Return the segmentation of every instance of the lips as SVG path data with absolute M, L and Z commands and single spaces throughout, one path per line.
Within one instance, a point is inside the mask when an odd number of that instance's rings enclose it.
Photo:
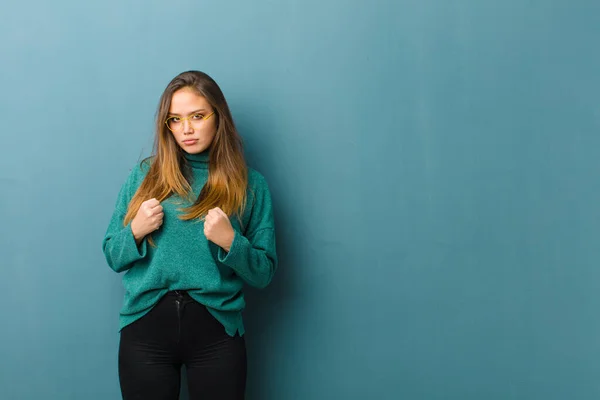
M 196 139 L 188 139 L 190 140 L 185 140 L 182 142 L 186 145 L 192 145 L 198 142 L 198 140 Z

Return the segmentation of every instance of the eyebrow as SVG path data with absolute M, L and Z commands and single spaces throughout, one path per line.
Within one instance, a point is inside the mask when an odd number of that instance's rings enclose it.
M 204 109 L 200 109 L 193 111 L 188 114 L 193 114 L 202 112 L 206 112 L 206 110 Z M 174 113 L 169 113 L 169 116 L 181 116 L 180 114 Z

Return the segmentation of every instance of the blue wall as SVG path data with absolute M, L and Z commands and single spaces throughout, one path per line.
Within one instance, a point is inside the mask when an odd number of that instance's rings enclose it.
M 358 399 L 544 400 L 600 398 L 599 252 L 600 248 L 600 52 L 600 5 L 594 0 L 253 1 L 31 1 L 3 2 L 0 8 L 0 117 L 4 125 L 0 149 L 0 386 L 3 400 L 119 399 L 117 372 L 117 320 L 122 298 L 120 277 L 107 268 L 99 247 L 120 185 L 137 159 L 151 150 L 153 116 L 160 92 L 174 75 L 186 69 L 204 69 L 221 84 L 246 142 L 249 162 L 269 179 L 275 201 L 281 268 L 269 289 L 248 292 L 249 399 Z

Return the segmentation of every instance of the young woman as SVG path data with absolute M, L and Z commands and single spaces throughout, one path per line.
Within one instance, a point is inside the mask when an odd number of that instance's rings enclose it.
M 127 271 L 123 276 L 125 296 L 120 318 L 119 377 L 124 400 L 179 399 L 181 365 L 186 366 L 190 399 L 243 399 L 246 381 L 246 354 L 242 313 L 244 306 L 243 283 L 262 288 L 269 284 L 277 267 L 274 222 L 270 192 L 263 176 L 245 165 L 241 140 L 235 127 L 228 105 L 217 83 L 206 74 L 198 71 L 188 71 L 177 76 L 168 85 L 161 97 L 157 115 L 154 155 L 136 165 L 120 190 L 113 215 L 103 242 L 103 250 L 109 266 L 116 272 Z

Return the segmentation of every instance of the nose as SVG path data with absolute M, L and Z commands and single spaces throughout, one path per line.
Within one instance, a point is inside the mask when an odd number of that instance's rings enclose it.
M 194 131 L 191 123 L 188 119 L 184 119 L 183 122 L 183 133 L 186 134 L 192 134 Z

